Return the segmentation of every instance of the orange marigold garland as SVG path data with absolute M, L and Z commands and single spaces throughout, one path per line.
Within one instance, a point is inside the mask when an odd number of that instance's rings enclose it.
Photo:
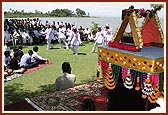
M 139 90 L 140 88 L 140 77 L 138 75 L 137 80 L 137 81 L 136 85 L 135 90 Z
M 156 103 L 157 99 L 159 98 L 160 94 L 158 86 L 157 85 L 154 89 L 154 93 L 152 93 L 152 94 L 148 96 L 148 100 L 152 103 Z
M 112 69 L 111 64 L 110 62 L 109 65 L 109 66 L 106 73 L 104 83 L 107 88 L 111 90 L 115 88 L 116 84 L 114 78 L 115 76 Z

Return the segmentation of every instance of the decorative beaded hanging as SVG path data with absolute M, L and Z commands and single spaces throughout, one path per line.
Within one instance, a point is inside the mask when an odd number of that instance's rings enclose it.
M 124 79 L 123 83 L 126 88 L 131 89 L 132 89 L 134 84 L 133 85 L 132 76 L 130 73 L 130 69 L 128 69 L 127 75 Z
M 153 92 L 154 94 L 154 90 L 150 82 L 151 82 L 150 77 L 150 73 L 148 73 L 147 78 L 144 83 L 144 86 L 142 90 L 143 94 L 142 93 L 142 98 L 146 98 L 147 96 L 152 94 Z

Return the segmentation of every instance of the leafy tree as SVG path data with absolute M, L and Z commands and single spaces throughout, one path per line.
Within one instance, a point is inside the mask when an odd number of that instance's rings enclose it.
M 78 8 L 76 8 L 76 14 L 79 16 L 85 16 L 86 15 L 85 11 L 82 10 Z
M 40 12 L 42 11 L 35 10 L 35 13 L 31 12 L 26 12 L 23 10 L 20 11 L 14 10 L 10 8 L 10 11 L 8 11 L 10 12 L 4 11 L 4 17 L 7 18 L 17 18 L 21 17 L 19 18 L 28 17 L 72 17 L 77 16 L 74 12 L 68 9 L 56 9 L 51 11 L 51 12 L 49 11 L 45 13 Z M 84 16 L 86 15 L 85 11 L 82 10 L 78 8 L 77 10 L 78 14 L 78 16 Z
M 55 9 L 54 11 L 53 9 L 49 15 L 51 16 L 64 17 L 69 17 L 74 16 L 74 15 L 73 11 L 66 9 Z
M 97 31 L 97 28 L 99 24 L 92 21 L 91 31 L 93 35 L 96 35 Z
M 24 13 L 24 10 L 21 10 L 22 13 Z

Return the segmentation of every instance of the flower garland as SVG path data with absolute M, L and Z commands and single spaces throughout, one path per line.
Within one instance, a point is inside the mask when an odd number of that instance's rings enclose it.
M 142 82 L 144 83 L 142 91 L 143 95 L 142 93 L 142 98 L 145 98 L 150 95 L 154 93 L 154 91 L 153 87 L 151 83 L 150 77 L 150 73 L 148 73 L 147 78 L 145 81 L 146 82 Z
M 138 75 L 137 80 L 137 81 L 136 85 L 135 90 L 139 90 L 140 88 L 140 77 Z
M 107 88 L 111 90 L 115 88 L 116 84 L 115 79 L 114 81 L 115 76 L 113 72 L 113 70 L 111 66 L 111 63 L 109 63 L 109 66 L 106 73 L 104 83 Z
M 136 71 L 131 69 L 130 72 L 130 74 L 132 75 L 132 79 L 134 83 L 135 82 L 137 75 L 138 71 L 137 73 Z
M 128 71 L 128 68 L 124 67 L 122 67 L 122 78 L 123 80 L 126 76 Z
M 158 86 L 156 88 L 155 86 L 154 93 L 148 96 L 148 100 L 152 103 L 156 103 L 157 100 L 160 96 L 160 94 Z
M 120 66 L 113 64 L 110 63 L 103 60 L 99 60 L 102 62 L 100 62 L 102 67 L 102 74 L 104 77 L 104 84 L 107 88 L 111 90 L 114 89 L 117 83 L 119 77 L 122 77 L 124 86 L 129 89 L 132 89 L 134 86 L 135 83 L 135 90 L 137 90 L 137 91 L 141 89 L 142 93 L 142 98 L 147 98 L 151 103 L 155 103 L 156 101 L 159 97 L 163 97 L 164 93 L 164 86 L 163 88 L 164 82 L 164 72 L 160 73 L 161 74 L 152 73 L 154 74 L 143 72 L 142 72 L 132 69 L 121 66 Z M 103 72 L 104 70 L 104 74 Z
M 122 43 L 116 42 L 111 42 L 111 40 L 108 44 L 109 47 L 117 48 L 120 49 L 130 51 L 136 52 L 137 50 L 136 46 Z
M 147 78 L 147 73 L 143 72 L 142 75 L 141 83 L 145 82 L 145 81 Z
M 153 86 L 157 86 L 159 81 L 159 74 L 151 74 L 150 77 L 151 81 Z
M 101 65 L 102 75 L 104 79 L 105 77 L 105 75 L 108 68 L 109 63 L 103 60 L 99 60 L 101 61 Z
M 113 72 L 115 76 L 115 80 L 117 84 L 118 78 L 119 78 L 121 74 L 120 75 L 121 71 L 121 66 L 120 66 L 113 64 L 112 66 Z
M 132 79 L 132 75 L 130 74 L 130 70 L 129 68 L 126 76 L 124 79 L 123 83 L 124 87 L 126 87 L 128 89 L 132 89 L 134 84 L 134 83 Z

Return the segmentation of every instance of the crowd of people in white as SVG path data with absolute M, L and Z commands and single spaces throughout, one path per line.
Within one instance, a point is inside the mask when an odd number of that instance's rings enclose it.
M 66 49 L 72 48 L 75 54 L 77 54 L 77 46 L 83 43 L 81 41 L 87 40 L 88 41 L 95 41 L 96 45 L 95 43 L 93 50 L 91 51 L 94 52 L 95 47 L 98 45 L 102 44 L 107 45 L 107 42 L 111 40 L 112 38 L 112 32 L 110 26 L 106 24 L 104 28 L 104 31 L 99 25 L 98 27 L 98 31 L 96 35 L 93 35 L 90 28 L 88 28 L 88 27 L 84 29 L 81 25 L 79 29 L 78 30 L 75 24 L 66 23 L 60 22 L 55 23 L 55 21 L 54 20 L 52 24 L 47 21 L 44 25 L 39 19 L 39 18 L 32 19 L 26 18 L 28 19 L 5 19 L 4 24 L 4 46 L 6 42 L 11 42 L 14 46 L 18 44 L 21 45 L 28 45 L 26 44 L 34 45 L 38 45 L 43 43 L 47 43 L 47 48 L 48 50 L 52 48 L 53 48 L 52 41 L 54 41 L 58 40 L 59 46 L 59 48 L 62 48 L 62 44 L 63 42 L 66 47 Z
M 26 69 L 31 68 L 35 66 L 40 63 L 44 63 L 48 60 L 37 55 L 38 47 L 37 48 L 38 45 L 47 43 L 47 50 L 54 48 L 52 42 L 54 42 L 58 41 L 59 47 L 60 48 L 62 48 L 63 44 L 65 45 L 66 49 L 72 49 L 74 55 L 78 55 L 78 47 L 83 44 L 83 41 L 89 41 L 95 42 L 93 47 L 91 51 L 92 52 L 94 53 L 98 45 L 107 45 L 110 40 L 111 42 L 112 36 L 112 32 L 110 26 L 106 24 L 103 29 L 99 24 L 98 26 L 96 35 L 93 35 L 91 30 L 90 28 L 86 28 L 84 29 L 81 25 L 79 29 L 78 30 L 75 24 L 66 23 L 60 22 L 55 23 L 55 21 L 51 24 L 47 20 L 45 24 L 40 23 L 42 22 L 37 18 L 38 19 L 32 19 L 26 18 L 28 19 L 5 19 L 4 22 L 4 65 L 6 76 L 10 73 L 8 70 L 12 69 L 12 73 L 15 70 L 21 69 L 22 72 Z M 25 55 L 22 50 L 22 45 L 34 45 L 33 49 L 28 51 Z M 13 48 L 12 57 L 11 55 L 11 51 L 10 49 L 11 45 L 15 46 L 14 50 Z M 33 57 L 33 58 L 37 60 L 29 59 Z M 16 49 L 16 46 L 20 46 L 18 47 Z

